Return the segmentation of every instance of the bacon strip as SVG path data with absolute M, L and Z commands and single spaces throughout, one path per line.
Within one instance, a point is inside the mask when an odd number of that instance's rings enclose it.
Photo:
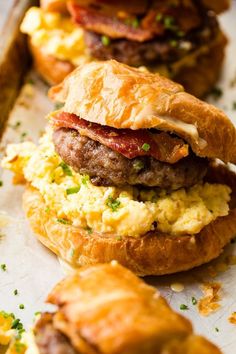
M 95 32 L 104 35 L 108 36 L 115 39 L 121 38 L 125 38 L 141 42 L 152 39 L 154 35 L 149 29 L 135 28 L 130 24 L 127 24 L 116 17 L 112 17 L 93 9 L 88 7 L 84 7 L 80 6 L 72 1 L 68 2 L 68 9 L 72 16 L 73 20 L 87 30 Z
M 202 22 L 198 9 L 192 2 L 185 4 L 180 3 L 175 6 L 165 2 L 157 1 L 150 2 L 144 1 L 143 8 L 137 2 L 136 9 L 133 4 L 125 3 L 124 0 L 120 3 L 116 4 L 112 3 L 108 4 L 106 0 L 71 0 L 68 4 L 68 9 L 72 16 L 73 20 L 86 29 L 103 35 L 106 35 L 114 39 L 122 38 L 142 42 L 153 39 L 157 36 L 163 36 L 167 30 L 171 30 L 176 32 L 177 30 L 186 33 L 200 26 Z M 134 26 L 131 24 L 138 22 L 134 21 L 136 13 L 140 15 L 138 25 Z M 160 21 L 156 19 L 157 15 L 160 15 Z M 137 12 L 144 11 L 146 6 L 146 12 Z M 118 14 L 122 14 L 121 18 Z M 169 25 L 168 22 L 173 21 Z
M 188 146 L 182 139 L 173 137 L 164 132 L 158 133 L 152 133 L 145 129 L 138 130 L 124 129 L 118 129 L 102 125 L 95 123 L 91 123 L 73 114 L 64 112 L 60 112 L 52 116 L 52 122 L 54 127 L 63 127 L 77 130 L 81 134 L 95 140 L 130 159 L 140 156 L 151 156 L 160 161 L 166 162 L 171 164 L 175 163 L 188 155 Z

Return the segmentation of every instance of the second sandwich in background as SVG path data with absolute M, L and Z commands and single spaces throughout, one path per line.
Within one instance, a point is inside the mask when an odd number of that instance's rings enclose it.
M 214 1 L 192 1 L 168 0 L 164 1 L 156 0 L 151 1 L 143 0 L 120 1 L 76 0 L 71 1 L 55 0 L 43 0 L 40 8 L 31 8 L 22 23 L 21 30 L 30 36 L 29 42 L 37 70 L 51 84 L 59 83 L 62 79 L 78 65 L 88 61 L 114 59 L 135 67 L 145 67 L 154 72 L 159 72 L 184 85 L 185 89 L 196 96 L 202 96 L 209 92 L 218 78 L 224 56 L 224 51 L 227 40 L 220 28 L 215 11 L 219 12 L 225 10 L 228 6 L 228 1 L 221 0 L 217 2 L 217 7 Z

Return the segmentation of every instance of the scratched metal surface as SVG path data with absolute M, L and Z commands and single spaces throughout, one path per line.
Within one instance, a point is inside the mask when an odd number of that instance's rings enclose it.
M 46 295 L 55 283 L 63 277 L 63 272 L 56 257 L 46 250 L 41 244 L 37 242 L 28 225 L 21 208 L 22 186 L 12 186 L 10 173 L 6 171 L 0 171 L 0 177 L 3 181 L 3 186 L 0 190 L 0 225 L 1 229 L 0 250 L 0 264 L 6 263 L 7 272 L 0 271 L 0 308 L 14 313 L 24 321 L 26 327 L 31 325 L 35 311 L 44 310 L 48 308 L 44 303 Z M 201 317 L 198 313 L 196 306 L 192 306 L 191 299 L 193 295 L 197 299 L 201 296 L 200 281 L 207 278 L 207 265 L 198 270 L 178 275 L 147 279 L 147 281 L 157 286 L 170 303 L 178 312 L 181 303 L 187 304 L 190 310 L 184 311 L 184 315 L 191 319 L 197 332 L 206 336 L 221 347 L 225 354 L 236 354 L 236 327 L 228 322 L 229 315 L 236 310 L 236 266 L 232 266 L 226 271 L 219 274 L 214 280 L 222 282 L 222 294 L 221 309 L 208 317 Z M 45 125 L 44 117 L 53 107 L 46 97 L 47 87 L 37 78 L 36 73 L 32 73 L 34 84 L 27 83 L 11 115 L 8 128 L 3 138 L 2 146 L 9 142 L 19 142 L 27 132 L 25 139 L 29 138 L 37 141 Z M 223 96 L 217 101 L 210 99 L 230 116 L 236 124 L 236 111 L 232 109 L 232 102 L 236 100 L 236 84 L 232 87 L 232 81 L 236 76 L 236 63 L 235 59 L 236 49 L 236 31 L 235 27 L 236 11 L 235 3 L 231 11 L 221 17 L 222 25 L 230 39 L 225 66 L 219 86 L 223 88 Z M 185 289 L 180 293 L 174 293 L 169 286 L 178 280 L 185 285 Z M 236 246 L 232 244 L 227 247 L 226 253 L 231 254 L 236 253 Z M 19 310 L 19 304 L 25 304 L 25 310 Z M 22 124 L 17 128 L 13 128 L 18 120 Z M 18 289 L 19 295 L 13 296 L 14 289 Z M 217 326 L 219 331 L 214 330 Z

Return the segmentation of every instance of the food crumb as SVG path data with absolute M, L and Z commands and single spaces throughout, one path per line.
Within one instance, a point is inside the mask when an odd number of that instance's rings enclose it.
M 183 291 L 184 289 L 184 285 L 181 283 L 175 282 L 177 283 L 172 283 L 170 287 L 171 287 L 171 290 L 178 293 Z
M 228 319 L 230 323 L 236 325 L 236 312 L 233 312 Z
M 219 292 L 221 288 L 221 284 L 216 282 L 214 283 L 206 283 L 200 286 L 201 289 L 204 295 L 198 302 L 198 309 L 200 314 L 204 316 L 207 316 L 213 312 L 217 311 L 221 306 L 219 303 L 220 299 L 220 297 Z

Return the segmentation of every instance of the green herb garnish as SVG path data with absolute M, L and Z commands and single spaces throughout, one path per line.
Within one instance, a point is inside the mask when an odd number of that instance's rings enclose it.
M 180 310 L 189 310 L 188 306 L 184 304 L 181 304 L 180 306 Z
M 173 29 L 175 28 L 174 24 L 175 26 L 175 19 L 171 16 L 165 16 L 163 20 L 164 25 L 166 29 Z
M 132 27 L 134 28 L 138 28 L 139 26 L 139 19 L 138 18 L 134 18 L 131 22 Z
M 25 352 L 26 348 L 27 348 L 25 344 L 19 341 L 21 338 L 21 336 L 17 338 L 19 340 L 15 342 L 14 345 L 15 352 L 19 353 L 19 354 L 23 352 Z
M 155 18 L 155 19 L 157 22 L 161 22 L 163 18 L 163 14 L 159 13 L 161 14 L 157 14 Z
M 14 293 L 15 296 L 18 295 L 18 290 L 16 289 L 15 288 Z
M 223 94 L 223 93 L 222 89 L 218 87 L 214 87 L 211 92 L 210 94 L 216 99 L 219 99 Z
M 23 329 L 23 325 L 20 320 L 21 319 L 16 318 L 18 319 L 14 319 L 14 320 L 11 327 L 13 329 L 17 329 L 18 330 Z
M 63 161 L 58 165 L 63 169 L 64 174 L 68 176 L 72 176 L 72 172 L 69 166 Z
M 122 237 L 121 236 L 117 236 L 116 239 L 117 241 L 121 241 L 122 239 Z
M 54 106 L 54 109 L 57 110 L 61 109 L 64 105 L 64 104 L 60 102 L 56 102 Z
M 144 163 L 140 160 L 136 160 L 133 164 L 133 168 L 137 171 L 139 171 L 144 168 Z
M 177 47 L 178 46 L 178 42 L 176 40 L 172 40 L 169 42 L 172 47 Z
M 197 299 L 194 297 L 192 297 L 192 304 L 195 306 L 197 303 Z
M 109 37 L 105 35 L 104 34 L 101 38 L 102 44 L 105 46 L 109 46 L 111 41 Z
M 235 100 L 232 104 L 232 109 L 235 110 L 236 110 L 236 102 Z
M 62 218 L 58 218 L 57 221 L 58 222 L 62 224 L 69 225 L 71 225 L 71 222 L 69 220 Z
M 78 187 L 73 187 L 66 189 L 67 196 L 68 195 L 74 194 L 79 192 L 80 188 L 80 186 L 76 186 Z
M 88 175 L 83 175 L 81 181 L 83 185 L 87 186 L 87 182 L 91 179 L 90 178 Z
M 92 234 L 93 230 L 91 227 L 88 226 L 83 229 L 86 230 L 88 234 Z
M 6 264 L 1 264 L 1 266 L 0 266 L 3 272 L 4 270 L 4 272 L 7 271 L 7 267 Z
M 218 332 L 219 332 L 219 328 L 217 327 L 215 327 L 215 331 Z
M 146 152 L 150 150 L 150 145 L 148 143 L 144 143 L 141 148 L 143 149 L 141 150 L 144 150 Z
M 3 181 L 1 179 L 0 181 L 0 187 L 4 186 L 3 185 Z
M 24 304 L 20 304 L 19 307 L 19 309 L 24 309 L 25 308 Z
M 107 200 L 106 205 L 111 208 L 113 212 L 116 212 L 118 209 L 121 203 L 120 202 L 118 199 L 114 199 L 113 197 L 109 196 Z

